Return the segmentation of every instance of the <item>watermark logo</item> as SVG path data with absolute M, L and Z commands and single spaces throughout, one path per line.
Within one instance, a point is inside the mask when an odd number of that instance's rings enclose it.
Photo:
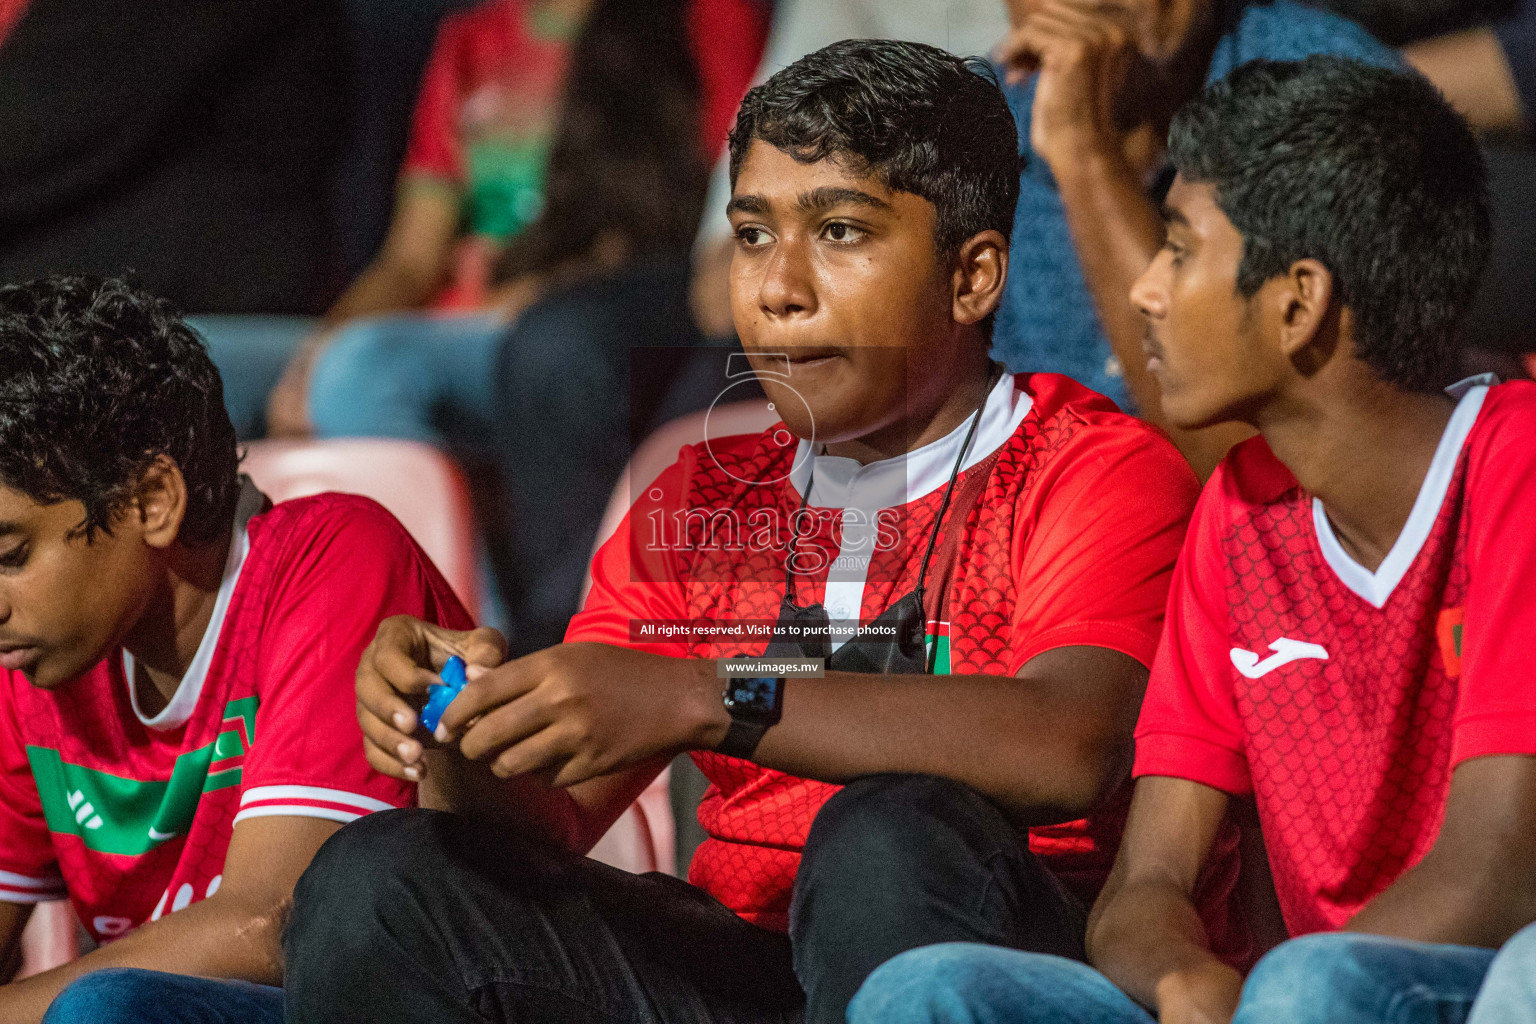
M 754 356 L 757 366 L 743 353 L 733 353 L 728 356 L 726 375 L 729 382 L 715 398 L 706 414 L 704 428 L 704 443 L 715 465 L 734 481 L 755 486 L 776 484 L 786 479 L 810 458 L 815 444 L 814 418 L 809 405 L 790 383 L 791 362 L 788 353 L 764 353 Z M 717 439 L 741 432 L 730 411 L 755 398 L 754 384 L 766 383 L 765 379 L 773 381 L 777 395 L 768 405 L 768 410 L 786 421 L 793 419 L 810 425 L 809 435 L 802 439 L 808 443 L 785 465 L 783 472 L 748 478 L 739 475 L 719 458 L 713 446 Z M 770 436 L 770 443 L 787 452 L 798 447 L 801 440 L 781 423 Z

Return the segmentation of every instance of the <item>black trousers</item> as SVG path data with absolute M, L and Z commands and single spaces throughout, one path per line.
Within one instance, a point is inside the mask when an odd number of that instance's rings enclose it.
M 285 939 L 287 1016 L 292 1024 L 504 1022 L 635 1024 L 773 1024 L 841 1022 L 854 991 L 879 964 L 906 949 L 941 941 L 985 942 L 1082 958 L 1083 909 L 1021 845 L 1015 832 L 991 804 L 963 785 L 927 776 L 883 775 L 856 781 L 827 803 L 811 828 L 793 898 L 788 936 L 749 925 L 701 890 L 664 874 L 632 875 L 587 859 L 541 847 L 464 817 L 419 809 L 376 813 L 342 829 L 323 847 L 298 885 Z

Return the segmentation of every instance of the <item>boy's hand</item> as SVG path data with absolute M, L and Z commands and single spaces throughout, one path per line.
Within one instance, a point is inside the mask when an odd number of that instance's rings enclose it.
M 494 774 L 504 778 L 537 771 L 557 786 L 568 786 L 627 767 L 661 754 L 715 746 L 722 740 L 730 722 L 719 697 L 722 685 L 716 678 L 713 660 L 671 658 L 599 643 L 560 644 L 489 670 L 469 669 L 469 683 L 443 714 L 436 739 L 443 743 L 457 738 L 464 757 L 491 761 Z
M 1135 45 L 1130 12 L 1120 5 L 1096 0 L 1048 0 L 1024 20 L 995 50 L 995 58 L 1008 69 L 1007 78 L 1013 83 L 1034 72 L 1040 73 L 1033 102 L 1030 145 L 1058 173 L 1065 162 L 1103 154 L 1120 154 L 1122 133 L 1115 123 L 1116 104 L 1131 65 L 1141 57 Z
M 1230 1024 L 1238 1004 L 1243 982 L 1241 976 L 1233 969 L 1214 960 L 1193 970 L 1169 974 L 1158 984 L 1159 1024 Z
M 506 642 L 499 632 L 488 627 L 466 632 L 447 629 L 409 616 L 395 616 L 382 622 L 373 641 L 364 652 L 356 674 L 357 716 L 364 735 L 366 758 L 376 770 L 396 778 L 419 782 L 423 774 L 423 743 L 418 737 L 418 711 L 430 686 L 441 681 L 437 674 L 450 656 L 457 654 L 467 662 L 470 674 L 500 665 L 505 660 Z

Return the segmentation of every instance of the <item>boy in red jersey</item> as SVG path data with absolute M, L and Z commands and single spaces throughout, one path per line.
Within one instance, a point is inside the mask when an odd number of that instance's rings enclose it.
M 460 627 L 469 621 L 444 581 L 391 515 L 364 498 L 327 494 L 274 506 L 237 471 L 238 455 L 218 376 L 196 336 L 165 304 L 120 282 L 58 277 L 0 290 L 0 737 L 0 947 L 11 963 L 33 904 L 68 897 L 100 948 L 72 963 L 0 988 L 0 1020 L 107 1023 L 135 1021 L 282 1021 L 280 929 L 294 883 L 319 846 L 346 821 L 415 802 L 411 785 L 373 771 L 362 756 L 351 682 L 356 659 L 383 617 L 406 612 Z
M 853 1022 L 971 1021 L 996 1012 L 1021 1022 L 1069 1019 L 1109 1024 L 1217 1022 L 1301 1024 L 1463 1020 L 1497 946 L 1536 916 L 1536 679 L 1522 641 L 1536 630 L 1536 487 L 1536 384 L 1461 380 L 1455 329 L 1473 294 L 1490 246 L 1482 157 L 1466 125 L 1425 80 L 1330 57 L 1300 62 L 1247 64 L 1178 114 L 1169 150 L 1179 172 L 1166 200 L 1167 242 L 1130 294 L 1149 324 L 1145 346 L 1168 419 L 1186 429 L 1237 419 L 1263 434 L 1233 450 L 1204 489 L 1174 580 L 1168 618 L 1137 729 L 1136 792 L 1118 861 L 1090 922 L 1088 945 L 1094 967 L 988 949 L 925 950 L 892 963 L 859 994 Z M 1253 798 L 1289 935 L 1244 978 L 1213 953 L 1191 895 L 1232 800 Z
M 845 40 L 799 60 L 747 97 L 732 136 L 735 325 L 783 423 L 758 435 L 707 438 L 641 490 L 627 520 L 594 559 L 592 593 L 560 645 L 502 665 L 495 641 L 391 620 L 358 671 L 361 715 L 376 767 L 423 781 L 423 803 L 463 812 L 400 811 L 348 826 L 300 881 L 286 941 L 290 1021 L 840 1021 L 853 990 L 886 957 L 945 936 L 1081 955 L 1081 905 L 1101 884 L 1117 837 L 1131 730 L 1195 480 L 1168 442 L 1103 398 L 1058 375 L 1002 375 L 988 359 L 990 320 L 1002 291 L 1019 169 L 1017 132 L 996 83 L 959 58 L 915 43 Z M 685 882 L 621 874 L 578 858 L 664 763 L 686 749 L 713 783 L 698 812 L 708 834 Z M 415 719 L 425 687 L 450 650 L 484 666 L 444 714 L 442 735 L 458 747 L 425 755 Z M 786 657 L 824 668 L 822 678 L 784 678 Z M 516 817 L 519 830 L 489 830 L 487 815 Z

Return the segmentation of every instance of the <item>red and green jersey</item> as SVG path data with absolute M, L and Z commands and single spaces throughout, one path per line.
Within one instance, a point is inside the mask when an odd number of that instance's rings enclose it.
M 1168 583 L 1198 489 L 1194 476 L 1167 440 L 1102 397 L 1059 375 L 1003 376 L 985 401 L 926 580 L 935 671 L 1012 676 L 1043 651 L 1076 644 L 1111 648 L 1150 665 L 1159 633 Z M 812 453 L 805 441 L 796 446 L 780 424 L 759 435 L 714 439 L 682 449 L 680 459 L 641 493 L 622 526 L 594 558 L 590 597 L 571 625 L 566 640 L 603 641 L 685 658 L 760 655 L 781 607 L 788 536 L 798 531 L 795 603 L 825 605 L 835 630 L 868 624 L 912 589 L 952 470 L 960 453 L 968 425 L 901 458 L 866 464 Z M 750 921 L 783 929 L 801 850 L 816 813 L 837 788 L 710 752 L 694 757 L 711 783 L 698 812 L 708 837 L 695 855 L 689 879 Z M 1126 806 L 1123 799 L 1093 819 L 1030 830 L 1027 843 L 1069 886 L 1091 900 L 1112 862 Z M 675 639 L 651 640 L 676 627 Z
M 273 815 L 317 817 L 345 823 L 369 812 L 413 803 L 414 788 L 372 771 L 365 759 L 355 712 L 354 673 L 362 651 L 385 616 L 406 613 L 466 629 L 469 619 L 436 569 L 388 512 L 362 497 L 329 494 L 286 502 L 262 512 L 266 499 L 247 482 L 241 496 L 234 537 L 212 620 L 172 702 L 154 716 L 143 715 L 131 684 L 133 660 L 122 650 L 52 693 L 31 686 L 21 673 L 0 671 L 5 713 L 0 716 L 0 899 L 23 903 L 68 896 L 93 936 L 105 941 L 213 894 L 220 885 L 232 831 L 245 819 Z
M 1172 587 L 1167 623 L 1138 724 L 1135 774 L 1183 778 L 1255 800 L 1281 909 L 1292 935 L 1339 928 L 1422 858 L 1439 835 L 1455 767 L 1468 759 L 1493 755 L 1536 755 L 1536 681 L 1523 645 L 1536 629 L 1536 606 L 1528 591 L 1536 563 L 1536 384 L 1466 385 L 1461 395 L 1400 535 L 1381 564 L 1369 571 L 1344 550 L 1323 507 L 1258 438 L 1235 448 L 1206 485 Z

